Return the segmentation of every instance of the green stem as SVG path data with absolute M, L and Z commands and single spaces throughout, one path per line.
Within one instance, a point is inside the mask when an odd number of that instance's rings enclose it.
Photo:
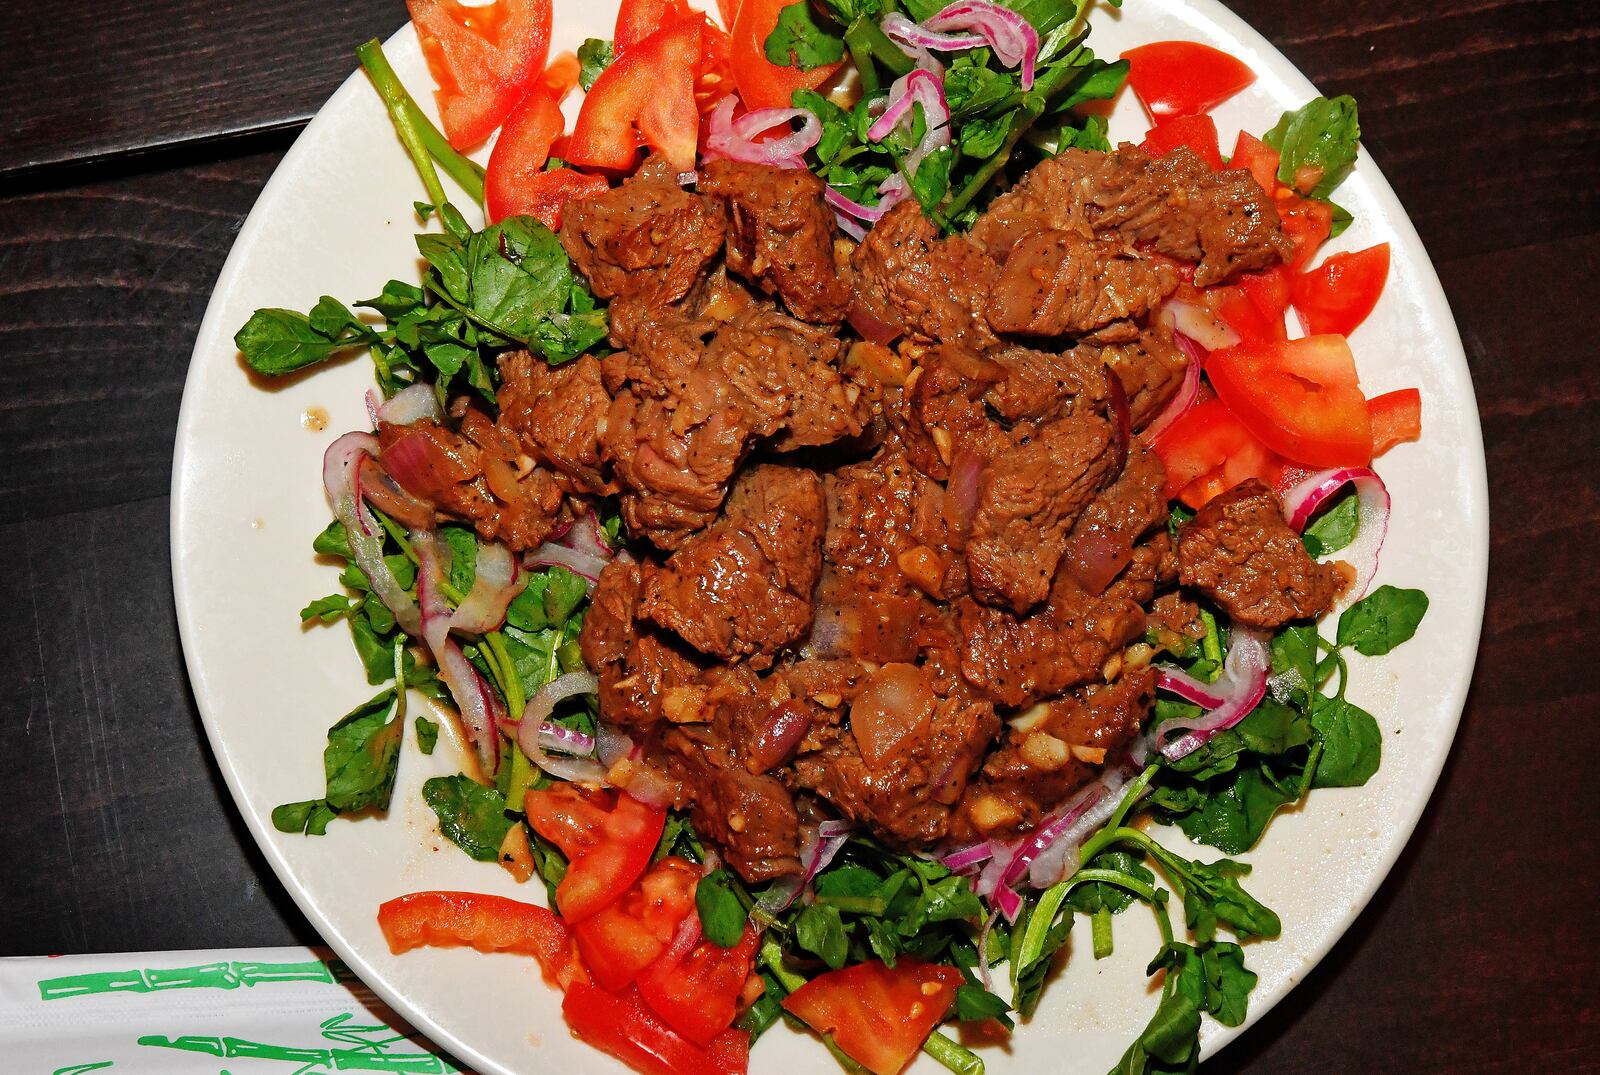
M 526 706 L 525 693 L 501 632 L 493 630 L 484 636 L 484 641 L 492 652 L 505 678 L 502 684 L 502 688 L 508 712 L 513 720 L 519 720 Z
M 859 16 L 846 32 L 844 39 L 861 82 L 862 96 L 869 98 L 877 94 L 881 87 L 870 44 L 863 29 L 863 25 L 869 23 L 867 16 Z
M 1223 658 L 1219 629 L 1214 614 L 1206 609 L 1201 609 L 1200 616 L 1206 628 L 1206 633 L 1202 645 L 1202 654 L 1216 666 L 1211 677 L 1213 681 L 1220 675 Z
M 1159 765 L 1151 764 L 1128 786 L 1117 809 L 1104 825 L 1104 829 L 1119 829 L 1127 816 L 1143 794 L 1159 769 Z M 1080 857 L 1080 863 L 1086 863 L 1088 859 Z
M 404 671 L 404 656 L 406 637 L 403 631 L 398 633 L 394 641 L 394 671 L 396 683 L 396 700 L 393 720 L 403 722 L 406 711 L 407 689 Z
M 1092 939 L 1092 949 L 1094 958 L 1098 960 L 1109 957 L 1113 951 L 1112 914 L 1109 908 L 1102 907 L 1091 916 Z
M 808 979 L 784 966 L 782 948 L 774 938 L 768 936 L 763 941 L 759 955 L 762 963 L 787 993 L 792 993 L 807 983 Z
M 456 150 L 426 116 L 415 102 L 407 95 L 407 111 L 416 127 L 423 144 L 439 165 L 474 201 L 481 205 L 484 200 L 485 169 Z
M 958 1075 L 983 1075 L 984 1069 L 983 1061 L 973 1052 L 935 1029 L 923 1043 L 922 1050 L 932 1057 L 945 1067 Z
M 1155 888 L 1130 875 L 1117 870 L 1097 869 L 1079 869 L 1066 883 L 1070 886 L 1075 887 L 1080 884 L 1099 882 L 1115 885 L 1128 891 L 1146 902 L 1153 903 L 1157 897 Z
M 852 28 L 858 28 L 863 45 L 868 49 L 875 60 L 886 68 L 897 78 L 906 75 L 916 67 L 915 61 L 890 40 L 877 23 L 863 17 L 857 20 Z
M 513 742 L 511 752 L 511 766 L 506 795 L 508 806 L 512 811 L 525 812 L 524 797 L 537 778 L 537 772 L 532 763 L 518 746 Z
M 357 48 L 356 53 L 383 101 L 398 135 L 411 158 L 435 210 L 442 211 L 447 200 L 431 155 L 413 118 L 415 107 L 383 53 L 379 42 L 375 37 Z
M 973 200 L 1006 163 L 1018 142 L 1038 119 L 1044 108 L 1044 98 L 1026 100 L 1014 128 L 1008 135 L 1002 147 L 971 176 L 951 201 L 941 208 L 946 218 L 954 220 Z
M 840 911 L 881 917 L 886 909 L 886 902 L 879 897 L 824 896 L 816 898 L 815 902 L 835 907 Z
M 834 1040 L 832 1034 L 823 1033 L 819 1035 L 825 1046 L 844 1071 L 851 1075 L 871 1075 L 869 1070 L 856 1061 L 842 1050 Z

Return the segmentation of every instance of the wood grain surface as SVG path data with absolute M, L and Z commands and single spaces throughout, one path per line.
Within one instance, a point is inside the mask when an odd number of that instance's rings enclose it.
M 285 0 L 277 4 L 26 5 L 6 0 L 0 78 L 0 549 L 0 606 L 11 614 L 0 638 L 0 718 L 12 848 L 0 870 L 0 955 L 310 942 L 315 939 L 244 833 L 203 743 L 176 639 L 168 562 L 167 499 L 174 426 L 192 338 L 232 238 L 294 131 L 350 70 L 348 48 L 405 17 L 395 0 Z M 1206 1069 L 1219 1072 L 1527 1072 L 1600 1070 L 1600 946 L 1592 920 L 1600 890 L 1600 802 L 1590 773 L 1600 696 L 1592 666 L 1600 518 L 1600 365 L 1592 324 L 1599 311 L 1600 7 L 1571 0 L 1441 0 L 1412 6 L 1369 0 L 1314 6 L 1280 0 L 1235 0 L 1234 9 L 1273 40 L 1325 91 L 1357 94 L 1367 144 L 1418 224 L 1458 317 L 1480 402 L 1491 481 L 1492 564 L 1482 650 L 1458 741 L 1423 823 L 1373 904 L 1303 985 Z

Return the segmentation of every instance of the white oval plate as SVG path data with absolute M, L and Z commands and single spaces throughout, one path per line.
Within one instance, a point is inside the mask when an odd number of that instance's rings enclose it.
M 320 755 L 329 724 L 369 695 L 344 628 L 299 628 L 297 612 L 309 599 L 339 589 L 333 569 L 313 559 L 309 543 L 330 517 L 319 479 L 322 451 L 339 432 L 369 425 L 362 400 L 373 379 L 365 357 L 268 387 L 248 377 L 230 337 L 258 305 L 307 309 L 324 293 L 350 301 L 377 294 L 389 278 L 416 279 L 411 206 L 421 188 L 373 90 L 359 71 L 340 88 L 292 147 L 252 210 L 221 273 L 194 350 L 177 434 L 172 507 L 173 567 L 180 629 L 197 703 L 222 771 L 251 831 L 298 904 L 324 937 L 378 994 L 459 1059 L 484 1073 L 621 1071 L 621 1066 L 568 1036 L 558 1001 L 528 960 L 449 949 L 391 956 L 373 919 L 381 901 L 420 888 L 464 888 L 537 899 L 495 865 L 473 863 L 442 838 L 418 791 L 425 777 L 458 770 L 451 746 L 422 757 L 408 732 L 393 807 L 386 820 L 335 821 L 322 839 L 280 834 L 269 823 L 272 806 L 322 794 Z M 1385 456 L 1380 466 L 1395 502 L 1380 580 L 1426 590 L 1433 604 L 1416 638 L 1385 659 L 1356 663 L 1349 696 L 1378 717 L 1385 736 L 1382 769 L 1364 789 L 1318 790 L 1303 809 L 1280 815 L 1252 854 L 1251 890 L 1283 917 L 1283 937 L 1247 948 L 1248 963 L 1261 977 L 1249 1004 L 1252 1021 L 1287 994 L 1350 925 L 1395 861 L 1433 788 L 1453 736 L 1470 678 L 1482 615 L 1487 559 L 1486 479 L 1477 410 L 1458 334 L 1434 271 L 1404 211 L 1366 153 L 1338 195 L 1356 221 L 1331 249 L 1358 249 L 1387 240 L 1394 252 L 1390 282 L 1377 309 L 1352 340 L 1367 392 L 1420 386 L 1426 436 Z M 1081 942 L 1032 1023 L 1019 1028 L 1008 1051 L 983 1050 L 990 1072 L 1104 1072 L 1148 1020 L 1156 1001 L 1142 968 L 1159 944 L 1151 918 L 1136 911 L 1118 918 L 1115 956 L 1097 963 Z M 1241 126 L 1259 134 L 1316 91 L 1267 41 L 1213 0 L 1131 0 L 1124 12 L 1097 11 L 1091 45 L 1105 57 L 1147 41 L 1182 38 L 1212 43 L 1249 63 L 1259 81 L 1215 112 L 1225 149 Z M 779 1025 L 753 1051 L 754 1072 L 837 1072 L 825 1050 Z M 616 4 L 559 1 L 553 51 L 611 34 Z M 392 63 L 420 100 L 432 97 L 415 36 L 407 26 L 387 44 Z M 1113 136 L 1138 140 L 1147 124 L 1127 92 L 1111 118 Z M 1239 1033 L 1207 1021 L 1202 1039 L 1209 1054 Z M 320 408 L 328 427 L 313 431 L 302 417 Z M 924 1056 L 915 1071 L 943 1070 Z

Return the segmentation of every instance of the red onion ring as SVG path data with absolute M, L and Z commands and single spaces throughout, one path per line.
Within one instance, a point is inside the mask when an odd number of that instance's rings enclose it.
M 548 542 L 524 556 L 524 566 L 530 569 L 542 567 L 560 566 L 586 579 L 586 589 L 592 593 L 607 560 L 556 543 Z
M 987 945 L 993 927 L 999 915 L 1000 911 L 994 911 L 986 917 L 977 939 L 978 963 L 979 978 L 985 990 L 993 992 L 990 960 L 987 951 Z
M 571 672 L 558 677 L 544 684 L 528 702 L 516 727 L 516 739 L 524 754 L 544 771 L 557 778 L 572 781 L 601 784 L 607 783 L 607 770 L 594 758 L 574 758 L 552 757 L 545 749 L 544 728 L 557 703 L 571 696 L 596 693 L 600 687 L 597 678 L 588 672 Z
M 1218 703 L 1194 718 L 1177 718 L 1164 722 L 1154 730 L 1159 752 L 1169 760 L 1178 760 L 1195 750 L 1219 732 L 1234 725 L 1254 710 L 1265 694 L 1271 663 L 1271 655 L 1264 634 L 1236 626 L 1231 629 L 1230 643 L 1222 676 L 1215 682 L 1205 686 Z M 1185 696 L 1196 693 L 1193 680 L 1179 681 L 1170 670 L 1164 670 L 1158 678 L 1157 687 Z M 1173 731 L 1188 732 L 1176 739 L 1160 744 L 1161 737 Z
M 546 721 L 540 725 L 540 741 L 546 748 L 581 757 L 591 756 L 596 751 L 596 738 L 576 729 Z
M 432 385 L 416 384 L 402 390 L 378 407 L 375 420 L 388 424 L 406 426 L 425 419 L 437 422 L 443 417 Z
M 476 572 L 472 588 L 450 618 L 450 629 L 463 633 L 481 635 L 499 628 L 504 621 L 507 607 L 522 590 L 516 558 L 506 547 L 498 543 L 483 544 L 477 546 Z
M 1349 589 L 1356 601 L 1365 595 L 1377 572 L 1380 555 L 1386 537 L 1392 501 L 1383 480 L 1369 467 L 1347 467 L 1323 471 L 1310 476 L 1286 492 L 1283 497 L 1288 524 L 1297 532 L 1302 531 L 1318 509 L 1347 484 L 1354 484 L 1359 502 L 1359 522 L 1355 541 L 1335 554 L 1356 568 L 1357 578 Z
M 345 527 L 353 558 L 364 573 L 372 590 L 390 611 L 401 628 L 414 637 L 421 632 L 421 619 L 416 602 L 400 584 L 382 557 L 383 531 L 359 495 L 360 462 L 367 457 L 377 458 L 378 439 L 370 433 L 352 432 L 339 437 L 329 447 L 324 455 L 323 478 L 326 492 L 336 516 Z
M 970 527 L 979 503 L 981 480 L 987 465 L 982 457 L 965 448 L 960 448 L 952 461 L 947 487 L 948 501 L 953 522 L 961 533 L 965 534 Z
M 1037 32 L 1025 17 L 1013 10 L 985 0 L 961 0 L 946 7 L 924 22 L 924 29 L 935 32 L 966 29 L 974 29 L 993 50 L 997 58 L 1007 67 L 1021 67 L 1021 86 L 1025 91 L 1033 86 L 1040 43 Z
M 1222 350 L 1236 346 L 1242 341 L 1236 330 L 1202 306 L 1176 298 L 1165 301 L 1157 315 L 1157 321 L 1170 327 L 1174 332 L 1183 334 L 1208 351 Z
M 962 872 L 990 860 L 994 855 L 994 849 L 987 841 L 948 854 L 940 859 L 941 864 L 955 872 Z
M 421 609 L 422 636 L 434 656 L 441 677 L 450 691 L 467 738 L 473 746 L 484 774 L 493 777 L 499 765 L 499 722 L 502 716 L 501 704 L 488 683 L 449 636 L 451 611 L 439 588 L 441 573 L 435 537 L 430 531 L 414 531 L 409 539 L 418 559 L 418 598 Z
M 1176 393 L 1163 409 L 1146 427 L 1139 435 L 1143 443 L 1151 444 L 1184 413 L 1194 404 L 1198 396 L 1201 370 L 1204 357 L 1193 340 L 1181 333 L 1174 332 L 1174 342 L 1188 359 L 1182 381 Z
M 597 722 L 595 752 L 598 759 L 608 770 L 620 760 L 630 757 L 635 749 L 632 739 L 604 722 Z
M 997 891 L 1014 886 L 1037 858 L 1053 847 L 1078 819 L 1107 793 L 1105 786 L 1097 781 L 1086 786 L 1052 817 L 1039 825 L 1025 839 L 1000 876 Z
M 1016 891 L 1008 886 L 999 886 L 990 897 L 991 901 L 1006 918 L 1008 922 L 1014 924 L 1017 920 L 1022 908 L 1022 899 Z
M 1076 815 L 1075 819 L 1057 832 L 1050 846 L 1033 860 L 1029 868 L 1029 885 L 1036 889 L 1048 888 L 1064 878 L 1075 864 L 1073 860 L 1084 841 L 1107 821 L 1120 804 L 1121 793 L 1134 771 L 1124 765 L 1107 766 L 1096 783 L 1088 787 L 1100 789 L 1099 794 L 1090 796 L 1086 808 L 1076 809 L 1069 805 L 1063 813 Z
M 919 61 L 919 67 L 924 62 L 937 66 L 929 69 L 936 73 L 942 73 L 942 67 L 937 60 L 928 55 L 928 50 L 933 49 L 949 52 L 961 51 L 985 45 L 986 39 L 977 33 L 960 34 L 939 33 L 915 22 L 906 15 L 896 12 L 885 16 L 880 23 L 880 27 L 886 35 L 908 54 Z
M 609 561 L 616 553 L 605 536 L 596 512 L 590 511 L 576 522 L 565 527 L 560 534 L 552 538 L 556 543 L 588 556 L 594 557 L 602 561 Z
M 917 164 L 935 149 L 949 144 L 950 136 L 948 125 L 950 113 L 939 78 L 928 71 L 915 69 L 895 81 L 891 86 L 884 112 L 868 129 L 867 138 L 874 142 L 880 142 L 902 123 L 911 124 L 914 105 L 921 104 L 928 130 L 921 142 L 907 157 L 906 170 L 914 174 Z
M 360 498 L 409 529 L 432 529 L 437 521 L 436 509 L 432 503 L 413 494 L 393 478 L 375 458 L 367 456 L 360 460 L 356 481 Z
M 786 763 L 795 755 L 811 726 L 811 715 L 803 703 L 791 699 L 772 707 L 764 724 L 757 734 L 751 749 L 752 758 L 765 771 Z
M 800 850 L 802 874 L 775 882 L 757 901 L 757 906 L 770 915 L 776 915 L 787 909 L 803 890 L 807 889 L 817 874 L 827 867 L 847 841 L 852 830 L 850 822 L 832 820 L 820 823 L 815 834 L 809 835 Z
M 709 117 L 705 151 L 706 159 L 724 159 L 798 169 L 805 168 L 804 154 L 820 142 L 822 132 L 821 121 L 810 110 L 795 108 L 767 108 L 750 111 L 734 120 L 737 98 L 731 94 L 720 102 Z M 756 141 L 757 136 L 780 125 L 785 125 L 799 119 L 802 127 L 786 135 L 766 142 Z

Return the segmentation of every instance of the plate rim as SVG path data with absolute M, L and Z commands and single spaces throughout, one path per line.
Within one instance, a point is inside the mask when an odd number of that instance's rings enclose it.
M 252 810 L 216 713 L 222 706 L 208 696 L 205 673 L 192 655 L 199 630 L 181 559 L 184 525 L 191 509 L 187 483 L 196 401 L 195 386 L 207 353 L 216 342 L 225 303 L 219 297 L 234 289 L 255 236 L 268 226 L 260 206 L 288 182 L 289 166 L 310 153 L 322 126 L 332 123 L 331 114 L 355 94 L 366 92 L 366 77 L 358 65 L 339 85 L 296 138 L 261 189 L 234 240 L 214 284 L 191 351 L 176 428 L 170 492 L 169 541 L 176 619 L 186 672 L 210 751 L 244 824 L 284 889 L 321 936 L 374 992 L 451 1057 L 483 1073 L 512 1073 L 392 986 L 383 973 L 321 913 L 310 891 L 293 880 L 293 871 L 271 836 L 266 814 Z M 1429 787 L 1393 825 L 1393 836 L 1348 908 L 1304 955 L 1300 972 L 1276 996 L 1253 997 L 1246 1021 L 1239 1027 L 1217 1027 L 1204 1043 L 1203 1060 L 1212 1058 L 1290 995 L 1355 925 L 1408 847 L 1438 788 L 1439 778 L 1451 755 L 1478 660 L 1486 598 L 1489 561 L 1489 504 L 1486 461 L 1476 391 L 1449 297 L 1411 218 L 1364 143 L 1359 157 L 1360 172 L 1391 220 L 1392 237 L 1415 251 L 1419 290 L 1438 299 L 1446 316 L 1432 341 L 1461 372 L 1476 420 L 1466 423 L 1469 469 L 1462 477 L 1471 495 L 1467 545 L 1476 555 L 1478 568 L 1462 578 L 1471 620 L 1452 627 L 1470 646 L 1462 675 L 1447 687 L 1434 714 L 1442 742 L 1434 757 L 1417 771 Z M 1193 15 L 1282 63 L 1276 75 L 1306 98 L 1321 92 L 1276 45 L 1218 0 L 1183 0 Z M 409 20 L 383 41 L 390 50 L 414 34 Z

